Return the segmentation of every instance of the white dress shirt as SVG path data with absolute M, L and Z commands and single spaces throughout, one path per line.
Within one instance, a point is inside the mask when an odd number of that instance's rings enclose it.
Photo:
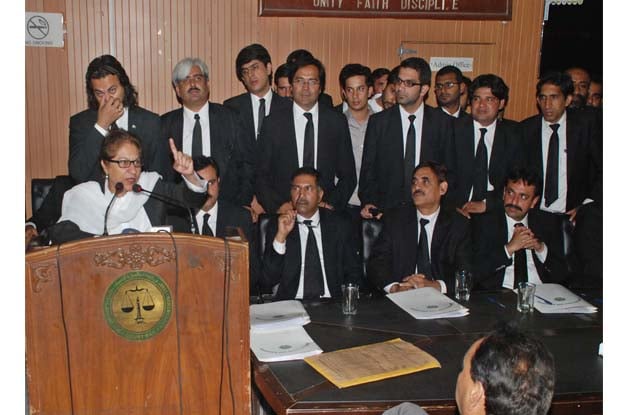
M 331 297 L 327 282 L 327 278 L 325 269 L 324 256 L 322 244 L 322 240 L 319 209 L 317 210 L 313 216 L 308 219 L 296 214 L 297 227 L 299 232 L 300 241 L 301 261 L 300 275 L 298 288 L 295 299 L 302 299 L 304 294 L 304 274 L 306 250 L 309 229 L 303 222 L 305 220 L 312 220 L 312 227 L 316 241 L 319 254 L 323 277 L 324 294 L 321 296 L 327 298 Z M 286 253 L 286 243 L 280 243 L 274 239 L 273 244 L 274 249 L 278 254 L 283 255 Z
M 252 102 L 252 109 L 254 124 L 254 131 L 258 133 L 258 119 L 260 103 L 260 99 L 263 98 L 265 99 L 265 116 L 268 116 L 270 113 L 271 104 L 273 93 L 270 87 L 270 89 L 264 96 L 260 97 L 254 94 L 250 94 Z
M 410 126 L 410 121 L 408 117 L 411 115 L 415 115 L 415 119 L 413 122 L 415 130 L 415 166 L 419 164 L 420 160 L 421 140 L 424 110 L 424 105 L 422 102 L 421 104 L 415 113 L 409 113 L 402 107 L 404 106 L 399 105 L 400 114 L 402 123 L 403 149 L 403 154 L 405 154 L 406 144 L 408 131 Z
M 200 123 L 202 130 L 202 152 L 204 156 L 211 156 L 210 137 L 209 108 L 209 102 L 207 101 L 203 107 L 196 113 L 183 106 L 183 142 L 182 150 L 185 154 L 192 155 L 193 131 L 195 124 L 195 114 L 200 115 Z
M 531 249 L 526 249 L 527 266 L 528 278 L 528 282 L 535 284 L 543 284 L 538 274 L 534 261 Z M 504 250 L 507 256 L 512 259 L 512 264 L 506 267 L 504 274 L 504 278 L 502 286 L 505 288 L 512 289 L 514 288 L 514 254 L 511 255 L 504 246 Z M 511 240 L 514 232 L 514 225 L 519 222 L 511 218 L 506 214 L 508 242 Z M 543 244 L 544 247 L 542 252 L 535 251 L 537 257 L 542 264 L 546 259 L 548 250 L 546 244 Z M 524 226 L 528 227 L 528 216 L 526 215 L 520 222 L 524 224 Z
M 200 209 L 196 215 L 196 222 L 198 226 L 197 230 L 198 234 L 202 234 L 203 226 L 203 220 L 204 214 L 208 213 L 210 216 L 208 222 L 208 226 L 211 228 L 213 235 L 217 236 L 216 229 L 217 225 L 218 205 L 217 201 L 214 206 L 208 211 L 203 211 L 205 210 Z
M 474 120 L 473 122 L 474 130 L 474 156 L 476 155 L 479 142 L 481 135 L 480 128 L 486 128 L 487 130 L 484 139 L 485 144 L 487 153 L 487 191 L 491 191 L 495 188 L 490 181 L 490 176 L 488 173 L 490 165 L 490 155 L 491 157 L 496 128 L 497 120 L 496 120 L 491 124 L 487 126 L 483 126 Z M 473 190 L 472 186 L 469 196 L 468 200 L 471 201 Z
M 566 210 L 567 186 L 567 178 L 566 131 L 567 115 L 565 111 L 560 119 L 555 123 L 559 124 L 558 133 L 559 140 L 558 155 L 558 198 L 547 208 L 544 195 L 545 186 L 543 184 L 543 193 L 540 206 L 541 210 L 558 213 L 564 213 Z M 552 123 L 547 122 L 543 116 L 542 121 L 542 149 L 543 171 L 544 182 L 546 182 L 547 175 L 546 174 L 549 144 L 553 131 L 550 126 Z
M 299 106 L 294 101 L 293 106 L 293 112 L 295 128 L 298 159 L 298 167 L 302 167 L 303 163 L 304 144 L 305 134 L 305 130 L 307 122 L 307 118 L 303 114 L 307 112 L 311 113 L 314 127 L 314 167 L 317 168 L 318 140 L 318 128 L 319 124 L 318 119 L 318 102 L 312 107 L 310 111 L 306 111 Z

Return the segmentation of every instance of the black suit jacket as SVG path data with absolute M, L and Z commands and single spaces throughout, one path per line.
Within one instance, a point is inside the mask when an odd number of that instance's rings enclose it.
M 471 115 L 464 110 L 460 110 L 458 118 L 455 117 L 445 112 L 441 106 L 435 108 L 437 109 L 444 114 L 452 118 L 453 120 L 467 118 L 471 118 Z
M 350 222 L 328 209 L 319 208 L 324 264 L 328 287 L 332 297 L 342 297 L 341 284 L 350 283 L 360 284 L 362 273 L 362 267 L 358 260 L 355 245 L 350 232 Z M 273 248 L 273 243 L 277 230 L 277 217 L 273 217 L 267 225 L 268 231 L 266 235 L 262 277 L 264 286 L 269 287 L 279 283 L 276 299 L 293 299 L 297 293 L 299 283 L 302 260 L 299 232 L 297 223 L 289 234 L 286 241 L 286 251 L 284 255 L 279 255 Z
M 70 176 L 78 183 L 93 180 L 98 180 L 102 175 L 99 159 L 102 143 L 104 138 L 95 127 L 98 113 L 96 110 L 87 109 L 71 117 L 69 127 L 70 131 L 69 138 L 70 143 L 68 164 Z M 170 150 L 168 143 L 160 141 L 160 120 L 158 115 L 140 107 L 136 106 L 128 108 L 128 130 L 141 139 L 142 147 L 143 171 L 155 171 L 162 175 L 171 168 L 168 156 Z
M 400 281 L 405 277 L 415 273 L 417 257 L 418 237 L 417 209 L 413 206 L 403 206 L 386 211 L 383 217 L 383 229 L 372 249 L 367 266 L 367 274 L 373 284 L 381 290 L 389 284 Z M 448 212 L 441 208 L 434 229 L 431 242 L 431 257 L 432 275 L 435 280 L 443 280 L 446 284 L 448 296 L 454 295 L 454 274 L 456 270 L 461 269 L 472 270 L 471 255 L 471 236 L 469 222 L 466 218 L 456 212 Z
M 363 206 L 370 203 L 375 205 L 379 208 L 389 208 L 401 205 L 412 205 L 412 201 L 409 195 L 409 191 L 404 188 L 404 148 L 401 118 L 399 106 L 393 107 L 372 115 L 369 119 L 364 142 L 363 157 L 360 174 L 358 195 Z M 424 105 L 424 110 L 420 149 L 420 162 L 431 160 L 446 163 L 447 154 L 451 151 L 452 128 L 451 124 L 453 119 L 437 109 Z M 454 182 L 449 177 L 450 185 Z
M 158 180 L 154 187 L 153 191 L 155 194 L 162 195 L 170 199 L 178 200 L 191 207 L 201 207 L 206 197 L 206 193 L 197 193 L 191 190 L 182 182 L 177 184 L 166 182 L 162 180 Z M 93 236 L 92 234 L 82 231 L 76 224 L 69 220 L 65 220 L 54 225 L 49 228 L 49 235 L 53 243 L 57 244 Z M 166 224 L 166 215 L 168 208 L 167 204 L 151 195 L 148 200 L 143 206 L 152 226 L 158 226 Z M 99 180 L 101 191 L 104 192 L 104 178 Z M 96 213 L 104 215 L 104 211 Z
M 602 159 L 599 149 L 601 140 L 600 136 L 601 130 L 596 124 L 597 116 L 588 112 L 567 110 L 566 147 L 567 169 L 567 190 L 566 211 L 580 206 L 585 198 L 590 198 L 599 204 L 602 200 Z M 527 147 L 527 165 L 539 174 L 544 184 L 544 173 L 542 151 L 542 115 L 537 115 L 522 121 L 522 131 Z
M 259 141 L 259 157 L 256 193 L 260 203 L 268 213 L 276 212 L 282 204 L 290 199 L 291 174 L 299 167 L 298 160 L 295 128 L 292 103 L 288 107 L 280 112 L 274 111 L 264 120 Z M 321 177 L 321 184 L 324 190 L 324 200 L 337 209 L 345 207 L 355 188 L 357 180 L 348 124 L 345 116 L 326 106 L 318 105 L 318 137 L 316 165 Z
M 515 165 L 521 167 L 525 165 L 525 148 L 521 135 L 519 123 L 514 121 L 504 119 L 497 122 L 493 144 L 490 154 L 488 169 L 488 178 L 494 189 L 487 193 L 486 203 L 487 211 L 501 205 L 503 188 L 509 171 Z M 453 160 L 449 161 L 448 168 L 454 172 L 455 180 L 454 187 L 448 191 L 450 202 L 456 207 L 460 207 L 469 200 L 469 196 L 473 185 L 475 164 L 475 142 L 480 139 L 474 135 L 474 123 L 472 117 L 465 117 L 454 121 L 453 126 L 454 130 L 453 139 L 454 145 Z
M 209 115 L 211 155 L 219 164 L 221 182 L 220 187 L 220 199 L 226 199 L 238 205 L 249 205 L 251 201 L 253 192 L 253 179 L 255 164 L 254 144 L 250 136 L 245 133 L 241 126 L 241 121 L 236 112 L 219 104 L 209 102 Z M 182 149 L 183 121 L 183 109 L 179 108 L 161 116 L 161 139 L 166 145 L 169 137 L 173 138 L 178 149 Z M 175 173 L 170 162 L 170 167 L 165 179 L 178 182 L 182 180 L 179 174 Z
M 252 99 L 249 93 L 244 93 L 226 100 L 223 104 L 225 106 L 236 111 L 240 118 L 242 127 L 246 133 L 255 144 L 257 141 L 257 137 L 256 130 L 254 126 L 254 116 L 253 112 Z M 290 106 L 290 100 L 272 92 L 270 112 L 265 116 L 267 116 L 274 112 L 282 111 Z
M 509 240 L 505 212 L 502 207 L 496 210 L 482 215 L 476 215 L 472 220 L 474 265 L 474 272 L 475 284 L 481 289 L 498 289 L 502 288 L 506 266 L 512 266 L 512 258 L 508 258 L 504 248 Z M 562 234 L 558 223 L 554 216 L 536 209 L 531 209 L 528 214 L 528 227 L 536 236 L 540 240 L 547 244 L 548 254 L 544 264 L 539 261 L 534 251 L 532 251 L 533 260 L 542 283 L 561 282 L 565 279 L 566 271 L 564 258 Z

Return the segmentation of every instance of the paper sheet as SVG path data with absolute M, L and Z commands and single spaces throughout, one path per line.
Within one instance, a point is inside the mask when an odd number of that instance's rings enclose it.
M 416 319 L 427 319 L 446 318 L 461 317 L 469 314 L 469 309 L 457 303 L 436 289 L 431 287 L 423 288 L 387 294 L 388 298 Z

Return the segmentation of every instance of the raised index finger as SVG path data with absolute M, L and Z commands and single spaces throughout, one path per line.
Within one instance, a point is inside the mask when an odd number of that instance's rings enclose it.
M 174 141 L 173 138 L 169 138 L 169 145 L 171 150 L 175 157 L 178 151 Z

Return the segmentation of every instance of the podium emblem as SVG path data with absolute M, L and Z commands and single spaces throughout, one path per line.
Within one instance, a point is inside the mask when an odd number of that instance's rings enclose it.
M 130 341 L 143 341 L 152 338 L 164 329 L 170 319 L 172 311 L 172 300 L 170 291 L 163 279 L 156 275 L 145 271 L 131 271 L 121 276 L 110 285 L 105 295 L 103 305 L 106 322 L 115 333 Z

